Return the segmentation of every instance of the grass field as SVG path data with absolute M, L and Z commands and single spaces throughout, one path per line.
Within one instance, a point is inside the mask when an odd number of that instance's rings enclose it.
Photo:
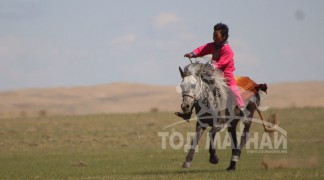
M 163 128 L 180 120 L 171 112 L 157 112 L 133 114 L 120 114 L 73 116 L 61 116 L 30 118 L 0 119 L 0 179 L 7 179 L 207 179 L 211 178 L 226 179 L 324 179 L 324 168 L 323 164 L 324 150 L 324 108 L 291 108 L 289 109 L 274 110 L 277 114 L 281 127 L 287 131 L 288 153 L 274 154 L 263 154 L 259 153 L 253 154 L 243 151 L 236 172 L 225 172 L 229 162 L 231 150 L 229 148 L 216 151 L 221 161 L 216 165 L 211 165 L 208 161 L 208 150 L 205 149 L 206 133 L 204 135 L 190 169 L 182 169 L 181 167 L 186 155 L 182 147 L 178 150 L 172 149 L 167 142 L 166 149 L 162 149 L 162 139 L 158 132 L 178 132 L 185 134 L 194 130 L 196 122 L 183 123 L 164 129 Z M 252 124 L 251 132 L 262 132 L 261 124 Z M 262 160 L 268 164 L 267 170 L 261 164 Z M 268 111 L 263 116 L 268 116 Z

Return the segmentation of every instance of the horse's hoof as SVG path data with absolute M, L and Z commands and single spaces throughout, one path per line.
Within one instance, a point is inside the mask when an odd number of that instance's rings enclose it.
M 190 168 L 191 166 L 191 162 L 184 162 L 182 168 Z
M 219 160 L 219 158 L 215 157 L 211 157 L 209 160 L 210 163 L 213 164 L 218 164 Z
M 235 171 L 236 167 L 229 166 L 226 170 L 226 171 L 230 172 Z
M 236 162 L 235 161 L 231 161 L 229 166 L 226 170 L 226 171 L 231 172 L 231 171 L 235 171 L 236 167 Z

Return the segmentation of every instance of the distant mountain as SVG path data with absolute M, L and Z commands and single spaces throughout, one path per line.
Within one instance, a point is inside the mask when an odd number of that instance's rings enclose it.
M 84 114 L 111 113 L 126 113 L 135 112 L 158 111 L 176 111 L 180 110 L 181 99 L 181 95 L 177 93 L 176 86 L 157 86 L 140 84 L 118 83 L 111 84 L 85 87 L 60 88 L 42 89 L 32 89 L 12 91 L 0 92 L 0 117 L 25 116 L 67 115 Z M 263 101 L 263 106 L 267 106 L 275 108 L 294 107 L 311 107 L 324 106 L 324 82 L 313 82 L 284 83 L 272 84 L 268 84 L 268 95 L 262 95 Z
M 324 82 L 320 81 L 308 81 L 306 82 L 295 82 L 293 83 L 289 82 L 283 83 L 271 84 L 267 87 L 269 88 L 268 95 L 265 99 L 264 103 L 271 107 L 279 108 L 290 107 L 324 107 L 324 95 L 323 97 L 324 89 Z

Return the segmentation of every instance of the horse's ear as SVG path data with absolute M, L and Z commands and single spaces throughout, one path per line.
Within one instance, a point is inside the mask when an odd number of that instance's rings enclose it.
M 184 77 L 184 73 L 180 66 L 179 67 L 180 74 L 183 80 Z

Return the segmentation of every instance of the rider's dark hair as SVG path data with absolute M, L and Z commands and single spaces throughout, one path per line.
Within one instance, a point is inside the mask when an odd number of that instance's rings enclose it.
M 226 24 L 222 23 L 219 23 L 214 26 L 214 31 L 220 30 L 221 34 L 223 37 L 226 36 L 226 39 L 224 40 L 227 40 L 229 36 L 228 34 L 229 30 L 228 26 Z

